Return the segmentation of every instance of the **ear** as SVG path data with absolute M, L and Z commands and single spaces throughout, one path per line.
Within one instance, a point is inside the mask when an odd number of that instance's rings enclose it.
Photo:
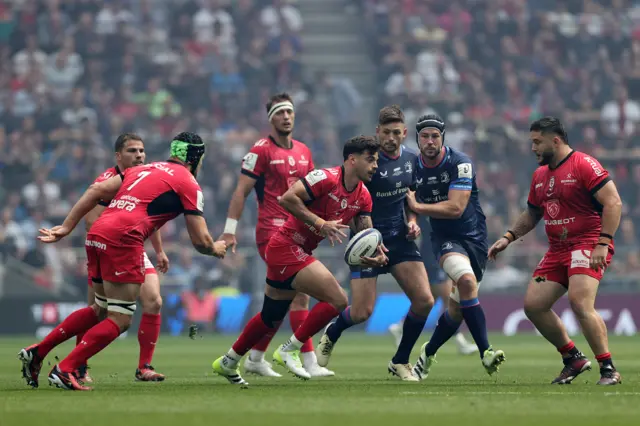
M 380 130 L 380 126 L 378 126 L 380 125 L 376 126 L 376 135 L 379 136 Z
M 403 132 L 403 138 L 405 138 L 407 134 L 407 129 L 406 126 Z

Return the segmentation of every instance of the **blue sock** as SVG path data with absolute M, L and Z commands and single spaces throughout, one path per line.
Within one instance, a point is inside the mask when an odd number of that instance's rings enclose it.
M 339 339 L 343 331 L 349 328 L 355 324 L 352 320 L 350 314 L 350 306 L 348 306 L 338 317 L 336 321 L 328 328 L 326 333 L 330 340 L 334 343 Z
M 427 316 L 423 316 L 413 313 L 410 309 L 403 323 L 403 332 L 401 340 L 396 353 L 392 359 L 393 364 L 407 364 L 413 348 L 422 331 L 427 319 Z
M 488 341 L 485 315 L 478 298 L 475 298 L 470 300 L 462 300 L 460 303 L 462 315 L 476 344 L 478 347 L 481 358 L 483 357 L 484 353 L 490 346 Z
M 452 318 L 451 318 L 447 309 L 440 317 L 432 336 L 425 349 L 426 355 L 429 356 L 435 355 L 438 349 L 452 337 L 458 330 L 462 322 L 457 322 Z

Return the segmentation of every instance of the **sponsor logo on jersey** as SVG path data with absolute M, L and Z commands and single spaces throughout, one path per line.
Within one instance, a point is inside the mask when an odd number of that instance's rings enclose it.
M 97 248 L 101 250 L 105 250 L 106 252 L 107 246 L 107 245 L 103 243 L 97 241 L 91 240 L 85 240 L 85 245 L 89 247 L 93 247 Z
M 545 225 L 564 225 L 571 224 L 575 222 L 575 217 L 570 217 L 568 218 L 563 218 L 555 220 L 545 220 Z
M 312 186 L 323 180 L 327 179 L 327 176 L 324 170 L 315 170 L 311 172 L 305 177 L 305 178 L 307 182 L 310 186 Z
M 197 198 L 196 207 L 198 211 L 203 212 L 204 210 L 204 203 L 203 192 L 199 190 L 196 191 Z
M 589 268 L 590 263 L 591 251 L 589 250 L 575 250 L 571 252 L 571 261 L 570 268 Z
M 413 169 L 412 168 L 412 163 L 409 161 L 407 161 L 404 166 L 405 168 L 405 172 L 408 173 L 412 173 Z
M 276 160 L 272 160 L 271 159 L 270 164 L 274 165 L 275 164 L 284 164 L 284 160 L 280 159 Z
M 600 165 L 590 157 L 585 155 L 584 160 L 588 162 L 596 175 L 597 177 L 601 176 L 605 173 L 604 172 Z
M 386 178 L 388 175 L 388 171 L 385 170 L 384 172 L 380 172 L 380 176 L 383 178 Z
M 423 178 L 420 178 L 416 180 L 416 186 L 421 186 L 423 183 Z
M 558 214 L 560 210 L 560 206 L 558 200 L 553 199 L 546 202 L 546 207 L 547 211 L 551 217 L 551 218 L 555 218 Z
M 537 189 L 543 186 L 543 183 L 538 183 L 535 185 L 535 189 Z
M 250 152 L 245 155 L 243 159 L 242 168 L 248 171 L 253 172 L 255 169 L 258 157 L 258 154 Z
M 449 173 L 445 171 L 446 172 L 441 173 L 440 178 L 442 183 L 446 183 L 450 182 L 450 178 Z
M 439 183 L 438 182 L 438 178 L 432 176 L 427 179 L 427 185 L 431 185 Z M 420 181 L 422 182 L 422 178 Z
M 341 209 L 345 210 L 348 204 L 347 200 L 346 199 L 342 199 L 340 203 L 340 205 Z
M 296 162 L 294 158 L 292 156 L 288 156 L 288 162 L 290 166 L 295 166 Z
M 549 185 L 547 190 L 547 194 L 545 194 L 549 197 L 553 195 L 553 190 L 555 183 L 555 178 L 556 177 L 552 176 L 549 181 Z
M 458 177 L 461 178 L 467 178 L 471 179 L 472 177 L 472 167 L 471 163 L 462 163 L 457 166 L 458 170 Z
M 401 167 L 397 167 L 393 169 L 393 176 L 398 176 L 402 174 L 403 173 Z
M 375 193 L 375 197 L 377 198 L 381 198 L 395 196 L 409 191 L 409 188 L 406 187 L 402 188 L 403 187 L 389 191 L 385 191 L 381 192 L 379 191 Z
M 402 182 L 397 182 L 396 184 L 396 188 L 400 188 L 402 186 Z

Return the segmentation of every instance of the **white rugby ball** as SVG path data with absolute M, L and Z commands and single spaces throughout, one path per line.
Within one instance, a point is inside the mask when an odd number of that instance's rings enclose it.
M 359 232 L 351 238 L 345 250 L 344 260 L 348 265 L 357 266 L 361 264 L 361 256 L 370 257 L 375 254 L 378 246 L 382 241 L 382 235 L 376 228 L 369 228 Z

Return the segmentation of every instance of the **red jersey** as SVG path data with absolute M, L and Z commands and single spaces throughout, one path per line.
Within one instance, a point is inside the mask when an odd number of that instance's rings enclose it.
M 538 168 L 534 173 L 528 198 L 528 204 L 533 207 L 542 209 L 544 213 L 543 217 L 551 251 L 560 250 L 569 250 L 577 246 L 596 246 L 601 230 L 601 218 L 602 206 L 594 199 L 594 194 L 610 180 L 609 174 L 595 158 L 581 152 L 573 151 L 553 169 L 546 165 Z M 613 241 L 610 246 L 613 250 Z
M 289 215 L 284 208 L 280 206 L 278 200 L 293 184 L 306 175 L 314 168 L 311 152 L 307 146 L 296 140 L 292 140 L 292 147 L 288 149 L 278 146 L 273 138 L 269 137 L 256 142 L 243 159 L 241 172 L 257 180 L 255 189 L 259 205 L 258 212 L 258 222 L 256 228 L 256 243 L 260 245 L 266 243 L 277 229 L 283 225 Z
M 110 168 L 101 174 L 94 180 L 94 184 L 102 182 L 107 180 L 114 176 L 119 175 L 123 178 L 123 173 L 117 165 Z M 111 200 L 101 200 L 97 203 L 102 206 L 108 206 Z
M 342 223 L 346 225 L 355 215 L 370 215 L 372 210 L 372 199 L 368 190 L 363 182 L 359 182 L 356 188 L 350 192 L 345 188 L 343 177 L 344 169 L 340 166 L 334 168 L 315 170 L 308 174 L 303 180 L 304 185 L 312 201 L 307 205 L 308 209 L 323 219 L 333 221 L 342 219 Z M 313 226 L 305 223 L 294 217 L 290 216 L 283 226 L 279 230 L 279 235 L 283 236 L 301 246 L 306 253 L 311 253 L 324 238 L 318 232 Z
M 124 172 L 122 185 L 103 213 L 93 225 L 89 233 L 98 236 L 115 245 L 126 246 L 143 245 L 145 240 L 155 231 L 163 226 L 166 222 L 175 218 L 182 213 L 201 215 L 203 211 L 203 194 L 199 185 L 189 170 L 181 164 L 172 162 L 156 162 L 129 168 Z

